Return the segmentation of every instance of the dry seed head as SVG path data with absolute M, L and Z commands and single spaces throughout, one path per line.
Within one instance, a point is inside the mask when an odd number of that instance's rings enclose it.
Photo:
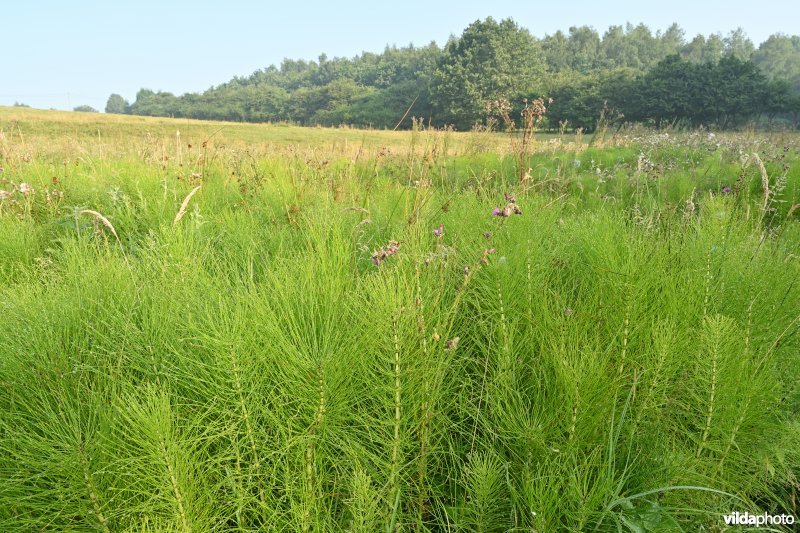
M 194 194 L 202 187 L 198 185 L 186 196 L 181 205 L 175 217 L 173 222 L 173 226 L 177 224 L 181 219 L 184 215 L 188 206 L 189 202 Z
M 110 221 L 104 216 L 100 213 L 96 211 L 87 209 L 79 212 L 78 215 L 87 214 L 92 215 L 97 220 L 98 220 L 111 231 L 115 238 L 119 241 L 118 235 Z

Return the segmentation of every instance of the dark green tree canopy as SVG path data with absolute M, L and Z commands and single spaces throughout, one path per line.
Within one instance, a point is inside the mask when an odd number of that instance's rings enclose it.
M 800 95 L 800 36 L 788 36 L 780 34 L 774 34 L 762 43 L 753 54 L 753 61 L 772 79 L 786 79 L 789 83 L 791 92 L 796 95 Z
M 718 62 L 697 63 L 683 59 L 677 54 L 667 57 L 645 73 L 635 76 L 634 71 L 621 69 L 569 80 L 552 92 L 555 100 L 548 113 L 551 121 L 568 121 L 574 127 L 593 129 L 601 113 L 622 121 L 649 123 L 658 126 L 680 124 L 695 126 L 736 127 L 760 115 L 772 116 L 793 112 L 793 103 L 786 80 L 770 81 L 753 62 L 741 60 L 732 54 L 721 58 Z
M 500 98 L 517 99 L 537 85 L 542 83 L 541 77 L 545 71 L 544 55 L 540 46 L 527 30 L 520 28 L 511 18 L 498 22 L 488 17 L 485 21 L 476 21 L 463 31 L 462 36 L 450 40 L 433 75 L 434 108 L 440 121 L 451 123 L 460 129 L 468 129 L 483 116 L 486 103 Z
M 120 95 L 115 93 L 110 95 L 107 101 L 105 108 L 105 113 L 118 114 L 122 114 L 126 113 L 129 105 L 128 102 Z
M 73 107 L 73 111 L 78 112 L 98 113 L 99 111 L 96 109 L 90 106 L 86 105 L 81 105 L 74 108 Z

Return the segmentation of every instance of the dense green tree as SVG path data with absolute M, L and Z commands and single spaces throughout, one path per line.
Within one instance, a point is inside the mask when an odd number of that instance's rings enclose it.
M 588 26 L 569 27 L 568 49 L 571 59 L 571 65 L 573 69 L 581 73 L 587 73 L 599 66 L 600 48 L 601 43 L 600 38 L 596 30 Z
M 786 110 L 792 118 L 792 123 L 794 128 L 796 129 L 800 128 L 800 95 L 794 94 L 788 99 L 787 106 Z
M 724 47 L 724 54 L 727 56 L 732 56 L 740 60 L 751 60 L 754 50 L 754 46 L 751 40 L 746 35 L 742 28 L 737 28 L 736 30 L 732 31 L 723 39 Z
M 702 35 L 698 34 L 681 49 L 681 56 L 686 60 L 698 64 L 706 61 L 706 38 Z
M 130 107 L 130 112 L 135 115 L 184 117 L 182 110 L 183 104 L 191 99 L 192 95 L 188 95 L 184 99 L 180 99 L 171 93 L 167 92 L 157 92 L 147 89 L 141 89 L 137 94 L 136 99 Z
M 772 79 L 787 79 L 790 85 L 788 90 L 795 94 L 800 94 L 800 36 L 788 36 L 780 34 L 774 34 L 761 44 L 753 54 L 753 61 Z
M 640 24 L 635 27 L 629 24 L 627 27 L 627 38 L 636 51 L 636 56 L 638 60 L 638 65 L 630 65 L 641 69 L 645 69 L 650 67 L 664 57 L 660 45 L 660 38 L 653 35 L 648 27 L 644 24 Z
M 724 127 L 731 125 L 737 125 L 767 110 L 769 99 L 769 86 L 768 81 L 764 75 L 753 62 L 739 59 L 736 55 L 732 54 L 720 60 L 716 67 L 712 69 L 713 75 L 710 81 L 713 97 L 717 105 L 717 123 Z
M 621 66 L 635 68 L 641 68 L 641 63 L 637 47 L 628 37 L 622 26 L 611 26 L 603 36 L 601 44 L 601 54 L 603 57 L 602 63 L 604 67 L 609 68 L 616 66 Z
M 597 127 L 602 114 L 606 120 L 621 121 L 626 118 L 624 113 L 633 103 L 631 99 L 635 97 L 633 86 L 635 82 L 634 70 L 621 68 L 572 78 L 564 82 L 557 88 L 551 92 L 553 102 L 548 109 L 548 116 L 552 129 L 563 125 L 570 129 L 581 128 L 587 131 L 592 131 Z
M 73 111 L 78 112 L 95 113 L 100 112 L 96 109 L 88 105 L 79 105 L 81 106 L 73 107 Z
M 791 86 L 789 81 L 782 79 L 769 80 L 764 103 L 762 102 L 764 112 L 767 116 L 770 123 L 779 115 L 790 115 L 793 109 L 795 96 L 791 92 Z
M 271 85 L 255 86 L 251 85 L 246 87 L 242 90 L 244 98 L 243 102 L 244 114 L 244 119 L 248 121 L 263 122 L 288 120 L 290 117 L 286 110 L 286 108 L 289 98 L 289 93 L 284 89 Z
M 698 63 L 717 62 L 722 56 L 725 46 L 723 39 L 719 34 L 712 34 L 706 39 L 703 35 L 698 35 L 683 47 L 681 51 L 682 57 L 694 63 Z
M 353 80 L 345 79 L 339 79 L 322 86 L 302 87 L 292 93 L 287 100 L 288 113 L 292 119 L 302 124 L 311 125 L 315 124 L 328 125 L 335 125 L 343 122 L 347 122 L 345 108 L 362 96 L 368 94 L 370 90 L 356 84 Z
M 282 87 L 288 90 L 294 90 L 303 87 L 307 87 L 313 84 L 313 81 L 317 75 L 318 65 L 312 61 L 284 59 L 280 66 L 280 72 L 281 76 L 276 78 Z
M 593 130 L 596 124 L 603 104 L 599 79 L 594 75 L 582 75 L 573 77 L 568 82 L 561 85 L 551 93 L 554 100 L 548 109 L 548 118 L 552 127 L 567 127 L 573 129 L 581 128 L 588 131 Z
M 122 114 L 126 113 L 128 108 L 129 104 L 121 95 L 115 93 L 110 95 L 107 101 L 105 108 L 105 113 L 116 114 Z
M 685 32 L 679 27 L 677 23 L 672 23 L 663 34 L 659 35 L 659 47 L 658 62 L 667 56 L 679 54 L 685 43 Z
M 562 31 L 558 31 L 554 34 L 545 36 L 540 44 L 545 57 L 547 70 L 551 72 L 561 72 L 566 71 L 572 68 L 571 53 L 569 47 L 569 39 Z
M 434 105 L 439 121 L 453 124 L 459 129 L 468 129 L 483 116 L 486 103 L 501 98 L 516 99 L 538 83 L 545 70 L 544 56 L 540 47 L 527 30 L 521 28 L 510 19 L 497 22 L 490 17 L 483 21 L 477 21 L 466 28 L 460 37 L 451 39 L 445 48 L 442 58 L 433 75 L 433 87 Z
M 721 58 L 725 50 L 725 42 L 721 34 L 711 34 L 706 41 L 706 54 L 705 52 L 706 62 L 716 62 Z
M 707 87 L 706 70 L 703 66 L 683 61 L 677 56 L 669 56 L 642 77 L 637 85 L 635 104 L 630 106 L 626 115 L 633 120 L 654 120 L 658 126 L 693 117 L 702 122 L 707 121 L 706 110 L 701 99 L 703 95 L 702 88 Z
M 386 89 L 372 92 L 356 99 L 349 107 L 346 123 L 351 123 L 365 125 L 381 129 L 391 129 L 397 126 L 404 128 L 410 127 L 412 118 L 422 118 L 428 120 L 434 115 L 428 92 L 419 86 L 415 80 L 410 79 L 398 83 Z
M 621 26 L 611 26 L 604 35 L 600 45 L 600 54 L 599 65 L 607 69 L 622 67 L 632 68 L 641 71 L 648 69 L 667 56 L 679 53 L 684 45 L 684 31 L 676 24 L 672 24 L 664 33 L 658 32 L 654 35 L 647 26 L 640 24 L 636 26 L 627 23 L 625 29 Z
M 771 114 L 781 112 L 781 106 L 787 105 L 785 84 L 770 84 L 767 79 L 753 62 L 740 60 L 734 55 L 725 56 L 716 63 L 711 62 L 699 64 L 683 60 L 678 55 L 667 58 L 639 79 L 632 91 L 626 114 L 628 118 L 640 121 L 653 120 L 658 126 L 667 123 L 714 124 L 720 127 L 737 126 L 764 113 Z
M 354 75 L 353 68 L 354 62 L 345 58 L 338 58 L 328 59 L 327 55 L 323 53 L 319 57 L 317 67 L 313 72 L 312 81 L 314 85 L 325 85 L 338 80 L 347 79 L 353 79 Z

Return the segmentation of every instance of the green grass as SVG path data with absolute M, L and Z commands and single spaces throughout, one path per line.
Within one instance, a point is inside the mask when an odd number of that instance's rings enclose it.
M 500 135 L 489 152 L 469 134 L 287 129 L 310 140 L 256 141 L 279 127 L 249 125 L 239 138 L 227 127 L 204 147 L 176 150 L 173 123 L 162 119 L 164 134 L 145 121 L 90 117 L 119 136 L 107 145 L 88 134 L 70 139 L 61 133 L 76 126 L 69 118 L 44 113 L 13 131 L 3 110 L 0 187 L 11 195 L 0 203 L 0 529 L 4 531 L 253 531 L 618 531 L 720 530 L 723 512 L 741 511 L 795 514 L 800 472 L 800 283 L 798 214 L 798 155 L 797 136 L 701 136 L 621 138 L 600 147 L 539 142 L 529 181 L 520 185 Z M 523 214 L 502 218 L 490 213 L 506 204 L 504 193 L 514 194 Z M 757 166 L 740 158 L 757 151 L 768 170 L 768 194 Z M 378 141 L 354 152 L 341 135 L 367 136 Z M 393 239 L 400 248 L 375 265 L 371 257 Z M 183 200 L 199 184 L 180 221 L 173 223 Z

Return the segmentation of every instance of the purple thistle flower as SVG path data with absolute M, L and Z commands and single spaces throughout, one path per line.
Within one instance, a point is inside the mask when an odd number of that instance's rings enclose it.
M 522 211 L 516 203 L 516 198 L 508 193 L 503 193 L 507 203 L 503 208 L 496 208 L 492 211 L 493 216 L 509 217 L 513 214 L 521 215 Z
M 732 188 L 729 186 L 723 186 L 721 190 L 722 194 L 729 194 L 732 192 Z
M 387 246 L 375 251 L 372 255 L 371 259 L 374 265 L 380 266 L 381 262 L 391 255 L 395 255 L 400 247 L 400 243 L 394 240 L 390 240 Z
M 441 238 L 442 237 L 444 232 L 443 228 L 443 224 L 440 224 L 438 229 L 433 230 L 433 235 L 437 237 L 437 238 Z

